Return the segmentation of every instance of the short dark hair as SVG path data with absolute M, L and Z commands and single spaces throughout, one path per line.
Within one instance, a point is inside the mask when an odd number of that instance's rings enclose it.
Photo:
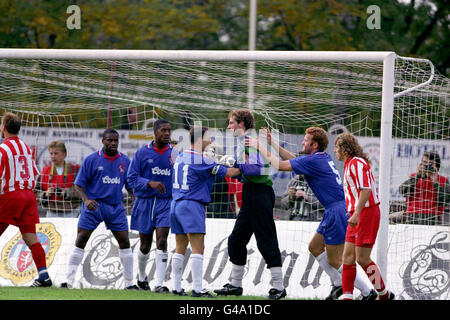
M 10 112 L 5 112 L 2 118 L 2 123 L 5 127 L 8 133 L 15 135 L 19 133 L 21 126 L 21 121 L 19 117 L 15 114 Z
M 156 132 L 161 126 L 165 124 L 169 124 L 169 121 L 164 119 L 159 119 L 155 121 L 153 125 L 153 131 Z
M 426 151 L 428 152 L 424 152 L 423 157 L 427 157 L 429 160 L 434 162 L 438 171 L 440 168 L 440 166 L 441 162 L 439 154 L 435 151 Z
M 244 122 L 244 126 L 246 130 L 253 129 L 255 126 L 255 121 L 253 115 L 250 110 L 244 109 L 237 109 L 230 112 L 229 113 L 229 118 L 233 116 L 238 123 L 243 122 Z
M 119 135 L 119 134 L 116 130 L 111 128 L 106 128 L 108 129 L 105 129 L 103 133 L 102 138 L 105 139 L 106 135 L 109 134 L 115 134 Z
M 193 144 L 195 143 L 196 139 L 203 138 L 205 133 L 207 132 L 209 128 L 207 127 L 198 126 L 196 127 L 192 127 L 190 130 L 190 138 L 191 144 Z

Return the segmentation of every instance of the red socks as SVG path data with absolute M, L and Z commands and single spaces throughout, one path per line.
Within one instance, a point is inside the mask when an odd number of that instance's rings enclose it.
M 354 283 L 356 276 L 356 270 L 357 272 L 356 264 L 346 265 L 348 264 L 343 264 L 342 278 L 343 300 L 352 300 L 353 298 Z
M 388 297 L 388 291 L 387 291 L 379 269 L 377 265 L 372 261 L 372 262 L 367 265 L 363 267 L 363 269 L 377 292 L 378 292 L 380 300 L 382 300 Z
M 387 291 L 379 269 L 377 265 L 373 261 L 363 268 L 363 269 L 372 284 L 379 295 L 380 300 L 387 299 L 389 295 Z M 343 264 L 342 278 L 343 300 L 353 300 L 354 281 L 356 276 L 357 269 L 356 264 L 350 264 L 352 265 Z
M 46 257 L 45 252 L 40 242 L 37 242 L 30 246 L 31 254 L 37 269 L 38 269 L 39 272 L 42 268 L 47 268 L 46 261 Z

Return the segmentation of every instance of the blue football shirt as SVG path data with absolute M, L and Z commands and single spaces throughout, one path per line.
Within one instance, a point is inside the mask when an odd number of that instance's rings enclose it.
M 79 172 L 74 183 L 75 184 L 83 188 L 88 198 L 114 205 L 122 203 L 123 197 L 122 190 L 125 184 L 126 190 L 130 189 L 126 181 L 128 168 L 131 160 L 124 154 L 119 152 L 118 156 L 112 161 L 106 158 L 101 148 L 99 151 L 91 154 L 84 160 Z
M 172 195 L 172 182 L 173 162 L 172 157 L 173 149 L 169 144 L 166 149 L 158 152 L 154 147 L 152 142 L 141 147 L 135 154 L 130 164 L 127 181 L 132 188 L 136 197 L 151 197 L 156 196 L 160 198 L 170 198 Z M 147 185 L 149 181 L 160 181 L 165 185 L 166 193 L 162 194 Z
M 308 184 L 322 205 L 326 208 L 339 201 L 345 201 L 345 196 L 342 181 L 338 171 L 330 155 L 325 152 L 317 152 L 312 155 L 302 155 L 290 160 L 293 171 L 297 174 L 303 174 Z
M 220 177 L 225 177 L 227 171 L 227 167 L 220 165 L 209 159 L 205 158 L 199 153 L 193 150 L 186 150 L 177 156 L 174 166 L 174 173 L 172 178 L 173 184 L 172 195 L 174 200 L 184 199 L 185 200 L 195 200 L 205 204 L 209 203 L 212 200 L 210 194 L 212 190 L 215 176 Z

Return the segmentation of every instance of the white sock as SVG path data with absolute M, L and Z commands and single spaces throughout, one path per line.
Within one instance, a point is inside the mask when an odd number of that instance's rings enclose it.
M 123 273 L 125 288 L 133 285 L 133 254 L 131 248 L 127 248 L 125 249 L 119 249 L 119 257 L 123 266 Z
M 156 262 L 156 286 L 162 286 L 165 279 L 165 275 L 166 271 L 168 254 L 167 251 L 163 251 L 158 249 L 156 249 L 156 254 L 155 258 Z
M 66 277 L 68 285 L 71 286 L 73 285 L 77 270 L 83 259 L 84 255 L 84 249 L 79 248 L 75 246 L 69 258 L 68 267 Z
M 356 288 L 362 292 L 360 293 L 364 296 L 367 296 L 370 292 L 371 291 L 371 287 L 368 284 L 361 276 L 358 270 L 357 271 L 354 283 L 355 288 Z M 341 275 L 342 273 L 343 265 L 338 270 Z
M 271 283 L 273 287 L 274 288 L 281 291 L 282 290 L 284 289 L 283 282 L 282 268 L 280 267 L 271 267 L 273 268 L 269 268 L 269 269 L 271 273 Z
M 193 280 L 193 290 L 197 292 L 198 292 L 202 291 L 203 287 L 202 288 L 203 267 L 203 255 L 201 254 L 192 254 L 190 257 L 191 264 L 191 268 Z
M 147 276 L 146 271 L 146 267 L 149 259 L 150 253 L 144 254 L 139 248 L 138 251 L 137 255 L 138 265 L 138 277 L 139 281 L 144 281 Z
M 245 271 L 245 266 L 243 265 L 238 265 L 232 264 L 231 277 L 231 279 L 230 284 L 236 287 L 242 287 L 242 281 Z
M 366 296 L 370 294 L 371 288 L 369 285 L 360 274 L 360 273 L 357 269 L 357 271 L 354 283 L 355 288 L 356 288 L 362 292 L 360 293 L 364 296 Z
M 318 256 L 316 258 L 320 266 L 329 276 L 334 287 L 335 286 L 342 286 L 342 276 L 340 272 L 329 264 L 326 251 L 324 251 Z
M 175 253 L 174 253 L 172 257 L 172 270 L 173 286 L 173 290 L 176 290 L 177 292 L 181 292 L 182 288 L 181 284 L 182 280 L 183 266 L 185 258 L 185 256 L 181 254 Z

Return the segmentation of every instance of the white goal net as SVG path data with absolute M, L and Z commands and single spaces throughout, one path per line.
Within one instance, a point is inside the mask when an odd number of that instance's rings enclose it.
M 157 59 L 114 50 L 114 54 L 91 50 L 87 56 L 78 56 L 75 50 L 45 56 L 37 50 L 29 50 L 31 57 L 22 58 L 8 52 L 0 52 L 0 113 L 10 111 L 18 114 L 24 123 L 20 136 L 35 151 L 36 161 L 40 170 L 52 164 L 47 147 L 55 140 L 63 141 L 67 148 L 66 162 L 80 164 L 87 155 L 101 148 L 101 134 L 108 126 L 120 132 L 120 150 L 132 158 L 137 149 L 153 139 L 152 124 L 158 118 L 168 119 L 172 128 L 172 142 L 179 151 L 189 147 L 187 132 L 191 125 L 201 123 L 212 130 L 217 153 L 225 153 L 232 143 L 226 129 L 230 110 L 249 107 L 255 115 L 256 128 L 268 127 L 283 147 L 295 153 L 299 153 L 305 129 L 311 126 L 320 126 L 329 132 L 330 142 L 328 149 L 342 175 L 343 164 L 336 159 L 333 151 L 334 139 L 340 132 L 349 131 L 355 134 L 371 159 L 376 180 L 380 181 L 381 148 L 387 149 L 390 176 L 378 186 L 390 200 L 385 204 L 378 245 L 383 247 L 374 251 L 371 258 L 385 260 L 388 285 L 400 299 L 450 299 L 450 267 L 449 196 L 444 180 L 428 199 L 439 202 L 426 216 L 407 213 L 407 203 L 413 195 L 400 192 L 400 187 L 416 172 L 425 152 L 436 151 L 440 159 L 439 176 L 450 177 L 450 139 L 449 80 L 436 72 L 429 61 L 395 57 L 392 120 L 392 131 L 388 125 L 388 146 L 380 140 L 384 124 L 382 116 L 384 70 L 383 60 L 355 53 L 336 53 L 335 58 L 305 59 L 272 52 L 270 58 L 258 56 L 234 59 L 236 52 L 201 52 L 200 56 L 186 56 L 160 52 Z M 308 243 L 322 216 L 323 209 L 302 178 L 272 169 L 271 176 L 277 200 L 274 212 L 283 259 L 283 268 L 288 294 L 293 297 L 323 297 L 328 294 L 330 281 L 309 256 Z M 208 227 L 207 232 L 215 246 L 207 247 L 205 268 L 207 287 L 219 287 L 226 283 L 230 267 L 226 260 L 226 237 L 231 231 L 234 219 L 239 212 L 241 185 L 235 178 L 215 181 L 211 203 L 207 207 Z M 66 257 L 73 245 L 79 201 L 76 197 L 58 198 L 59 204 L 52 205 L 42 189 L 36 190 L 42 221 L 56 224 Z M 97 252 L 97 258 L 104 262 L 95 267 L 85 261 L 79 280 L 79 286 L 118 287 L 120 265 L 111 272 L 110 256 L 103 257 Z M 257 287 L 269 277 L 255 245 L 250 250 L 246 279 L 249 293 L 260 294 Z M 288 185 L 300 186 L 308 196 L 301 199 L 289 199 L 287 192 Z M 63 281 L 66 259 L 64 255 L 53 262 L 59 265 L 57 279 Z M 90 249 L 98 249 L 108 233 L 104 232 L 93 237 Z M 130 215 L 130 201 L 126 196 L 124 202 Z M 137 234 L 131 233 L 133 245 L 138 241 Z M 0 277 L 13 281 L 0 269 Z M 175 248 L 173 241 L 168 243 L 170 253 Z M 185 270 L 185 281 L 189 281 L 189 270 Z M 149 264 L 149 273 L 154 273 L 154 266 Z

